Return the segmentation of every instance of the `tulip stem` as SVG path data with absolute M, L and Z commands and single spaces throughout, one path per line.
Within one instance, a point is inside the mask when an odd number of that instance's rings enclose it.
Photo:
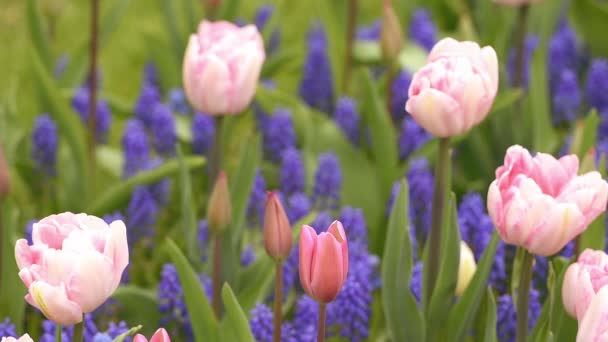
M 222 141 L 222 136 L 223 116 L 215 116 L 215 131 L 214 140 L 211 151 L 209 159 L 209 184 L 214 184 L 220 171 L 221 167 Z
M 88 130 L 89 132 L 87 142 L 90 173 L 90 191 L 94 194 L 95 182 L 96 160 L 95 150 L 96 142 L 96 114 L 97 100 L 96 96 L 97 80 L 97 64 L 98 30 L 99 4 L 99 0 L 91 0 L 91 30 L 89 58 L 89 101 Z
M 437 278 L 441 256 L 441 251 L 442 229 L 444 221 L 445 199 L 449 185 L 450 156 L 449 151 L 450 143 L 449 138 L 440 138 L 439 145 L 438 159 L 436 165 L 433 197 L 432 204 L 432 214 L 431 229 L 425 249 L 425 253 L 428 253 L 428 270 L 424 271 L 426 282 L 425 303 L 429 303 Z
M 344 93 L 348 93 L 350 81 L 352 67 L 354 42 L 355 36 L 355 31 L 357 22 L 358 4 L 358 0 L 349 0 L 348 9 L 348 17 L 346 43 L 346 49 L 343 74 L 342 87 Z
M 516 54 L 515 67 L 514 86 L 517 88 L 524 88 L 524 67 L 526 55 L 525 52 L 526 48 L 525 43 L 526 39 L 528 15 L 529 11 L 529 4 L 525 4 L 519 7 L 517 23 L 516 42 Z M 521 128 L 523 124 L 524 116 L 522 112 L 522 102 L 520 98 L 516 105 L 517 119 L 513 121 L 514 125 L 513 130 L 513 136 L 516 142 L 518 143 L 521 132 Z
M 523 258 L 521 266 L 521 270 L 518 289 L 517 292 L 517 319 L 516 342 L 526 342 L 528 331 L 528 315 L 529 297 L 530 287 L 534 257 L 531 253 L 524 249 L 523 250 Z
M 214 236 L 214 244 L 213 269 L 213 280 L 212 278 L 213 286 L 213 296 L 212 301 L 213 309 L 217 319 L 219 320 L 220 316 L 220 304 L 221 282 L 221 235 L 217 233 Z
M 82 342 L 84 341 L 83 337 L 84 329 L 84 318 L 83 320 L 75 325 L 74 329 L 73 342 Z
M 58 342 L 62 342 L 62 326 L 60 324 L 56 324 L 55 335 L 55 341 Z
M 273 342 L 280 342 L 281 338 L 282 311 L 283 278 L 283 262 L 277 262 L 276 265 L 275 289 L 274 304 L 274 319 Z
M 326 319 L 326 304 L 324 303 L 319 302 L 319 314 L 318 329 L 317 342 L 323 342 L 325 341 Z

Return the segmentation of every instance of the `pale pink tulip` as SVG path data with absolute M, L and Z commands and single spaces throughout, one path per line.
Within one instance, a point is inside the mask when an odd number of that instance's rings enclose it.
M 282 261 L 289 256 L 292 248 L 293 240 L 291 226 L 280 199 L 277 193 L 273 192 L 269 192 L 267 198 L 265 206 L 264 227 L 264 245 L 267 252 L 272 258 L 278 261 Z
M 323 303 L 328 303 L 334 300 L 340 292 L 347 277 L 348 269 L 348 245 L 345 233 L 342 224 L 338 221 L 334 221 L 330 226 L 327 231 L 317 235 L 315 230 L 312 227 L 304 225 L 301 231 L 299 249 L 299 273 L 302 286 L 307 294 L 316 300 Z
M 216 22 L 202 21 L 198 28 L 198 32 L 190 36 L 183 63 L 183 86 L 188 99 L 191 104 L 196 110 L 212 115 L 223 115 L 240 113 L 249 105 L 255 92 L 265 55 L 262 36 L 254 25 L 248 25 L 241 28 L 232 23 L 224 21 Z
M 34 341 L 27 333 L 19 338 L 11 337 L 2 337 L 2 340 L 1 338 L 0 342 L 34 342 Z
M 33 245 L 29 246 L 25 239 L 17 240 L 15 248 L 15 255 L 20 277 L 28 289 L 28 293 L 25 298 L 28 303 L 37 308 L 50 320 L 63 325 L 71 325 L 82 321 L 84 313 L 90 313 L 105 302 L 118 286 L 123 272 L 128 263 L 129 256 L 125 224 L 121 221 L 115 221 L 108 225 L 102 219 L 84 214 L 65 213 L 49 216 L 34 224 L 32 232 Z
M 608 287 L 604 286 L 598 292 L 592 299 L 588 308 L 581 321 L 579 321 L 578 330 L 576 341 L 579 342 L 608 342 Z
M 518 7 L 524 5 L 529 5 L 535 3 L 540 2 L 540 0 L 494 0 L 494 2 L 495 2 L 502 5 L 514 7 Z
M 170 342 L 170 338 L 167 332 L 164 328 L 159 328 L 151 338 L 149 342 Z M 137 334 L 134 338 L 133 342 L 148 342 L 148 341 L 145 336 L 141 335 L 142 334 Z
M 554 255 L 571 240 L 584 231 L 592 221 L 605 211 L 608 198 L 608 185 L 597 171 L 578 176 L 578 158 L 574 155 L 564 156 L 558 160 L 548 154 L 538 153 L 533 157 L 522 147 L 517 145 L 509 148 L 504 159 L 504 165 L 496 169 L 496 178 L 489 187 L 488 196 L 488 211 L 501 237 L 505 242 L 523 247 L 535 254 L 546 256 Z
M 601 288 L 608 284 L 608 255 L 602 251 L 597 251 L 586 249 L 578 258 L 577 262 L 570 265 L 567 270 L 563 281 L 562 290 L 563 305 L 567 312 L 573 317 L 579 320 L 582 319 L 592 299 Z
M 421 126 L 435 136 L 440 137 L 449 137 L 466 132 L 479 123 L 486 117 L 492 105 L 498 89 L 498 63 L 496 54 L 493 48 L 488 46 L 481 48 L 477 43 L 468 41 L 460 42 L 450 38 L 445 38 L 437 43 L 428 55 L 426 65 L 415 74 L 409 88 L 409 98 L 406 104 L 406 109 Z

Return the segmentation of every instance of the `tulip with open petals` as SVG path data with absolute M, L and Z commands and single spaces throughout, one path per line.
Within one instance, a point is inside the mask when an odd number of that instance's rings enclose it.
M 482 121 L 488 113 L 492 105 L 498 89 L 498 63 L 496 53 L 493 48 L 488 46 L 481 48 L 477 43 L 468 41 L 460 42 L 450 38 L 445 38 L 437 43 L 428 55 L 426 65 L 416 72 L 409 87 L 409 98 L 405 107 L 419 125 L 432 134 L 437 137 L 445 138 L 464 133 Z
M 567 270 L 564 279 L 562 287 L 562 295 L 564 308 L 571 316 L 577 319 L 582 319 L 592 299 L 601 288 L 608 284 L 608 255 L 602 251 L 597 251 L 586 249 L 578 258 L 577 262 L 570 265 Z
M 28 289 L 28 293 L 25 298 L 28 303 L 37 308 L 50 320 L 63 325 L 72 325 L 82 321 L 84 313 L 92 312 L 107 300 L 119 285 L 122 274 L 128 263 L 129 257 L 125 224 L 121 221 L 114 221 L 109 225 L 98 217 L 68 212 L 49 216 L 34 224 L 32 232 L 33 243 L 30 247 L 25 239 L 17 240 L 15 248 L 15 255 L 20 277 Z
M 183 86 L 187 97 L 192 106 L 198 111 L 212 115 L 218 115 L 237 114 L 243 111 L 250 103 L 255 92 L 265 55 L 262 36 L 254 24 L 241 27 L 229 22 L 223 21 L 216 22 L 202 21 L 199 26 L 197 33 L 191 35 L 184 57 L 183 66 Z
M 170 342 L 170 338 L 167 332 L 164 328 L 159 328 L 151 338 L 149 342 Z M 134 337 L 133 342 L 148 342 L 148 341 L 145 336 L 141 335 L 142 334 L 138 334 Z
M 488 211 L 499 234 L 505 242 L 523 247 L 536 255 L 549 256 L 555 254 L 574 238 L 585 230 L 592 221 L 605 211 L 608 198 L 608 183 L 595 171 L 578 176 L 578 158 L 574 155 L 568 155 L 558 159 L 548 154 L 537 153 L 533 158 L 525 148 L 516 145 L 509 148 L 504 159 L 504 165 L 496 169 L 496 178 L 489 187 L 488 198 Z
M 304 225 L 301 231 L 299 249 L 299 273 L 302 286 L 307 294 L 319 302 L 324 303 L 328 303 L 334 300 L 342 289 L 348 273 L 348 245 L 345 233 L 341 221 L 334 221 L 330 226 L 326 232 L 322 232 L 318 236 L 312 227 Z
M 0 342 L 34 342 L 34 341 L 27 333 L 19 338 L 11 337 L 2 337 L 2 340 L 1 338 Z
M 589 307 L 583 317 L 579 322 L 576 342 L 608 342 L 608 287 L 604 286 L 591 300 Z

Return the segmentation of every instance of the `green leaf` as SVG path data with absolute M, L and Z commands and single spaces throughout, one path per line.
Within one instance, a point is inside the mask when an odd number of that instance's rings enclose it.
M 587 248 L 598 250 L 604 250 L 606 238 L 606 226 L 605 222 L 606 212 L 602 212 L 602 214 L 595 219 L 579 237 L 578 250 L 577 252 L 580 253 Z M 604 179 L 606 176 L 606 159 L 605 155 L 602 155 L 598 164 L 598 169 Z M 589 155 L 585 157 L 587 158 L 593 159 L 593 156 Z M 592 159 L 590 162 L 595 162 Z
M 218 11 L 218 18 L 226 20 L 232 20 L 236 19 L 241 4 L 241 0 L 223 0 L 220 7 Z
M 407 183 L 404 179 L 394 203 L 389 220 L 384 252 L 381 266 L 382 288 L 382 302 L 389 335 L 392 341 L 424 341 L 426 331 L 424 318 L 413 295 L 409 289 L 413 259 L 408 229 L 409 229 L 408 211 L 409 204 Z
M 483 307 L 485 312 L 484 318 L 482 326 L 484 329 L 478 332 L 481 334 L 483 333 L 483 342 L 494 342 L 498 341 L 496 334 L 497 309 L 495 299 L 491 287 L 488 287 L 486 291 L 486 295 Z
M 100 195 L 98 199 L 93 202 L 89 207 L 87 212 L 94 215 L 104 215 L 122 207 L 122 205 L 128 201 L 130 195 L 134 188 L 140 185 L 145 185 L 154 183 L 159 181 L 166 177 L 170 177 L 179 171 L 179 164 L 177 160 L 171 160 L 156 168 L 148 171 L 143 171 L 128 179 L 110 188 Z M 205 158 L 197 156 L 191 156 L 184 159 L 186 166 L 189 170 L 200 168 L 205 164 Z
M 229 285 L 225 283 L 222 289 L 222 298 L 226 312 L 224 319 L 226 321 L 226 325 L 222 324 L 222 338 L 226 341 L 231 341 L 254 342 L 255 340 L 251 332 L 248 319 Z
M 48 34 L 43 27 L 46 23 L 43 19 L 38 6 L 40 2 L 33 0 L 27 0 L 27 15 L 30 35 L 33 45 L 43 64 L 47 72 L 50 73 L 53 68 L 53 64 L 54 60 L 52 56 L 49 41 Z
M 589 0 L 575 0 L 570 5 L 570 17 L 576 29 L 582 36 L 585 42 L 591 49 L 593 55 L 608 55 L 608 42 L 600 32 L 605 32 L 606 22 L 608 22 L 608 6 L 601 2 Z
M 458 280 L 458 274 L 460 259 L 460 243 L 461 239 L 458 224 L 457 207 L 455 195 L 452 193 L 450 198 L 445 207 L 442 232 L 443 232 L 441 244 L 441 262 L 437 279 L 431 298 L 429 307 L 426 313 L 428 325 L 428 333 L 430 340 L 436 340 L 431 336 L 435 336 L 438 332 L 447 318 L 451 306 L 454 301 L 455 291 Z
M 116 290 L 111 297 L 121 303 L 120 310 L 121 317 L 126 320 L 127 325 L 131 326 L 137 324 L 142 324 L 145 328 L 141 331 L 147 336 L 153 334 L 156 329 L 161 316 L 158 310 L 158 297 L 155 291 L 138 287 L 134 285 L 123 285 Z
M 465 292 L 458 302 L 451 308 L 448 319 L 447 326 L 447 330 L 453 340 L 459 340 L 463 339 L 475 316 L 481 301 L 483 294 L 495 256 L 499 240 L 498 234 L 495 231 L 478 265 L 475 273 Z
M 179 18 L 176 13 L 176 1 L 172 0 L 159 0 L 166 26 L 168 32 L 170 36 L 170 40 L 173 45 L 173 52 L 176 58 L 176 60 L 181 61 L 184 53 L 185 52 L 186 42 L 183 41 L 183 37 L 189 37 L 183 31 L 179 25 Z
M 111 147 L 107 145 L 101 145 L 96 148 L 96 158 L 99 166 L 104 170 L 113 176 L 118 179 L 122 176 L 123 171 L 122 166 L 124 162 L 123 156 L 121 152 L 118 148 Z
M 555 337 L 556 341 L 573 341 L 576 339 L 577 327 L 577 323 L 565 310 L 562 299 L 562 287 L 565 274 L 570 263 L 570 261 L 562 257 L 556 257 L 551 262 L 550 272 L 554 281 L 550 284 L 549 288 L 551 308 L 551 311 L 549 319 L 550 331 Z
M 194 203 L 192 192 L 192 185 L 190 173 L 181 150 L 178 145 L 177 152 L 177 156 L 179 167 L 179 182 L 181 202 L 180 208 L 181 210 L 181 220 L 183 232 L 186 239 L 187 252 L 191 262 L 200 262 L 200 255 L 197 236 L 198 230 L 196 219 L 196 209 Z
M 126 332 L 122 334 L 121 334 L 114 339 L 113 342 L 123 342 L 126 338 L 134 335 L 139 332 L 142 328 L 142 325 L 138 325 L 130 329 Z
M 259 257 L 257 261 L 252 265 L 243 270 L 238 277 L 238 281 L 237 296 L 244 310 L 248 312 L 254 307 L 256 303 L 263 301 L 265 296 L 270 292 L 274 277 L 274 270 L 275 262 L 265 255 Z M 251 284 L 256 284 L 255 286 L 251 286 Z
M 570 150 L 571 152 L 576 154 L 581 162 L 585 157 L 586 155 L 596 142 L 597 134 L 597 130 L 599 125 L 600 119 L 595 109 L 592 109 L 589 115 L 586 116 L 584 120 L 578 121 L 577 120 L 572 140 L 572 146 Z
M 204 291 L 198 276 L 176 244 L 170 239 L 166 239 L 166 245 L 169 255 L 176 267 L 183 290 L 186 306 L 189 316 L 191 322 L 195 322 L 192 327 L 194 337 L 196 342 L 211 341 L 220 341 L 219 336 L 219 325 Z

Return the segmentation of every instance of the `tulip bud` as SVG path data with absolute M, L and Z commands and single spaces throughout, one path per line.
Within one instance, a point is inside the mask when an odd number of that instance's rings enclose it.
M 381 38 L 380 36 L 382 53 L 385 60 L 390 63 L 394 61 L 398 56 L 403 46 L 403 36 L 401 26 L 398 18 L 391 3 L 391 0 L 385 0 L 384 2 L 382 23 Z
M 290 255 L 293 241 L 291 230 L 291 226 L 287 216 L 279 198 L 276 192 L 268 192 L 267 199 L 265 205 L 264 228 L 264 245 L 267 252 L 271 257 L 277 261 L 282 261 Z
M 207 219 L 210 230 L 215 233 L 220 233 L 227 228 L 231 221 L 232 209 L 226 173 L 222 171 L 218 176 L 212 192 L 209 199 L 207 210 Z
M 10 180 L 8 168 L 8 165 L 5 158 L 4 159 L 4 154 L 2 146 L 0 144 L 0 200 L 6 197 L 10 190 Z
M 149 342 L 170 342 L 170 338 L 167 332 L 164 328 L 159 328 L 154 334 L 151 338 Z M 134 337 L 133 341 L 136 342 L 148 342 L 148 341 L 145 336 L 141 335 L 142 334 L 138 334 Z
M 458 274 L 458 279 L 456 289 L 456 295 L 461 296 L 464 292 L 468 286 L 473 277 L 476 270 L 476 265 L 472 251 L 464 241 L 461 241 L 460 248 L 460 258 Z

